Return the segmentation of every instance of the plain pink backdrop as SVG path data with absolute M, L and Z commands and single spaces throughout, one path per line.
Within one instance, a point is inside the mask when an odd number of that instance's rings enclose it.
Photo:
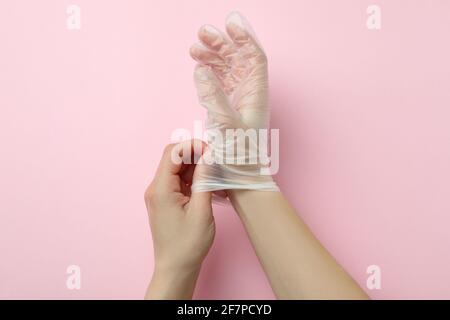
M 356 0 L 262 1 L 201 1 L 73 0 L 81 8 L 82 30 L 69 32 L 66 27 L 66 7 L 73 2 L 52 0 L 33 1 L 0 0 L 0 298 L 57 298 L 61 299 L 102 298 L 142 298 L 153 268 L 151 237 L 142 194 L 151 180 L 163 148 L 175 128 L 193 129 L 193 120 L 204 119 L 205 111 L 198 105 L 192 79 L 194 63 L 187 52 L 201 23 L 209 23 L 222 27 L 227 14 L 234 9 L 243 12 L 253 24 L 270 60 L 272 127 L 281 129 L 281 156 L 277 182 L 321 241 L 373 298 L 450 298 L 450 61 L 450 2 L 446 0 L 423 1 L 375 1 L 382 9 L 382 29 L 376 32 L 366 29 L 366 9 L 373 1 Z M 203 267 L 196 298 L 274 298 L 238 218 L 230 208 L 218 207 L 215 212 L 218 230 L 215 244 Z M 66 268 L 73 263 L 82 269 L 82 289 L 70 291 L 66 287 Z M 382 274 L 382 290 L 366 289 L 367 265 L 380 265 Z

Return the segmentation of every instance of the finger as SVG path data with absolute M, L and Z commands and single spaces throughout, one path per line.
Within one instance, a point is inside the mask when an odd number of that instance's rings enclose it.
M 187 156 L 183 156 L 183 163 L 182 168 L 178 174 L 180 178 L 180 182 L 181 192 L 186 196 L 190 197 L 191 193 L 191 188 L 193 181 L 193 177 L 196 166 L 205 149 L 206 149 L 206 145 L 203 141 L 195 139 L 195 140 L 186 141 L 180 145 L 184 148 L 183 154 L 187 152 Z
M 167 182 L 171 184 L 175 181 L 179 181 L 180 177 L 179 175 L 186 166 L 196 162 L 201 156 L 206 145 L 205 143 L 197 139 L 192 140 L 188 140 L 175 144 L 170 144 L 165 147 L 163 154 L 156 173 L 156 179 L 160 182 Z M 177 180 L 172 179 L 177 177 Z
M 226 61 L 233 57 L 237 52 L 233 43 L 228 37 L 219 30 L 212 26 L 208 25 L 205 25 L 200 28 L 198 33 L 198 37 L 204 46 L 214 52 L 216 52 Z
M 175 144 L 168 144 L 165 148 L 153 180 L 152 184 L 156 186 L 156 190 L 160 193 L 165 193 L 180 192 L 180 179 L 177 173 L 182 169 L 182 163 L 172 161 L 172 154 Z
M 192 185 L 194 171 L 196 165 L 194 164 L 189 164 L 191 165 L 186 165 L 186 168 L 181 171 L 180 174 L 180 175 L 182 182 L 183 183 L 189 186 Z
M 198 65 L 195 69 L 194 74 L 194 79 L 200 104 L 208 110 L 208 117 L 213 123 L 223 125 L 225 126 L 234 124 L 239 117 L 237 111 L 232 108 L 224 91 L 220 82 L 209 66 Z
M 181 192 L 183 195 L 189 198 L 190 198 L 191 194 L 191 189 L 190 185 L 185 184 L 181 179 L 181 181 L 180 186 Z
M 241 49 L 243 54 L 246 59 L 252 59 L 257 58 L 261 62 L 266 62 L 266 57 L 264 51 L 260 45 L 252 28 L 245 18 L 241 14 L 237 12 L 233 12 L 226 18 L 226 29 L 228 34 L 237 48 Z
M 190 53 L 193 59 L 194 59 L 200 63 L 214 67 L 221 68 L 227 67 L 222 57 L 216 52 L 212 51 L 204 46 L 203 44 L 197 43 L 190 48 Z
M 222 60 L 224 64 L 214 65 L 213 70 L 222 82 L 226 94 L 231 94 L 235 88 L 242 74 L 246 68 L 242 63 L 241 58 L 237 49 L 233 42 L 229 38 L 229 37 L 213 26 L 207 25 L 203 25 L 197 33 L 203 47 L 207 48 L 212 52 L 217 53 Z
M 180 182 L 179 182 L 181 190 L 181 193 L 186 196 L 190 197 L 191 193 L 192 178 L 195 167 L 195 164 L 184 164 L 183 162 L 181 169 L 178 174 L 180 178 Z
M 192 206 L 195 208 L 200 208 L 205 209 L 211 206 L 212 200 L 212 194 L 209 190 L 205 192 L 194 192 L 191 194 L 189 204 L 190 202 L 190 206 Z
M 226 94 L 230 94 L 236 86 L 237 78 L 236 72 L 230 72 L 230 70 L 233 70 L 239 67 L 238 63 L 233 63 L 234 60 L 229 60 L 227 63 L 224 59 L 219 53 L 206 48 L 204 44 L 196 43 L 190 49 L 190 53 L 192 58 L 197 61 L 201 64 L 211 67 L 214 73 L 222 84 L 223 89 Z M 239 73 L 239 69 L 236 71 Z M 233 69 L 229 69 L 232 67 Z
M 179 171 L 180 176 L 184 175 L 191 170 L 192 170 L 191 166 L 193 166 L 198 162 L 206 148 L 206 143 L 201 140 L 197 139 L 191 139 L 180 142 L 174 146 L 174 148 L 172 151 L 172 161 L 178 162 L 182 162 L 182 167 Z
M 172 175 L 176 174 L 181 170 L 182 166 L 182 161 L 176 160 L 174 162 L 173 155 L 177 153 L 178 152 L 174 152 L 174 150 L 177 146 L 177 144 L 170 144 L 165 147 L 165 148 L 157 170 L 157 176 Z
M 225 87 L 228 85 L 229 79 L 228 73 L 229 69 L 228 65 L 218 53 L 206 48 L 203 44 L 197 43 L 190 48 L 190 53 L 192 58 L 197 61 L 201 64 L 208 66 L 210 66 L 217 77 Z
M 204 192 L 204 191 L 200 192 L 192 192 L 191 194 L 190 205 L 201 208 L 207 208 L 207 206 L 211 207 L 212 196 L 212 192 L 208 191 Z M 208 168 L 209 170 L 208 165 L 200 163 L 201 164 L 196 165 L 196 166 L 193 177 L 193 184 L 197 181 L 204 179 L 207 174 Z

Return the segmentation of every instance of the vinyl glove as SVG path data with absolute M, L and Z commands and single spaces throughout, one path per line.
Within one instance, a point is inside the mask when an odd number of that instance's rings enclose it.
M 208 141 L 208 150 L 209 160 L 204 158 L 205 162 L 209 164 L 208 170 L 202 170 L 202 176 L 198 178 L 192 187 L 193 192 L 235 189 L 243 189 L 279 191 L 268 170 L 267 143 L 268 124 L 270 114 L 268 104 L 268 79 L 266 55 L 258 43 L 250 26 L 241 14 L 234 12 L 227 17 L 226 24 L 227 36 L 212 26 L 206 25 L 199 30 L 200 43 L 193 44 L 190 51 L 191 55 L 198 63 L 194 72 L 194 78 L 200 104 L 208 110 L 208 117 L 205 125 Z

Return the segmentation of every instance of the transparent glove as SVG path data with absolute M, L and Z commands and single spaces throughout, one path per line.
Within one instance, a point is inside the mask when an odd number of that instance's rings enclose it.
M 267 60 L 264 52 L 258 43 L 254 34 L 243 16 L 235 12 L 229 15 L 226 21 L 227 36 L 212 26 L 206 25 L 201 28 L 199 32 L 200 43 L 194 44 L 191 48 L 191 55 L 198 63 L 194 72 L 194 77 L 200 104 L 207 109 L 208 115 L 205 127 L 207 135 L 208 149 L 202 160 L 209 166 L 203 171 L 192 187 L 193 192 L 238 189 L 244 189 L 278 191 L 277 186 L 270 175 L 267 151 L 269 117 Z

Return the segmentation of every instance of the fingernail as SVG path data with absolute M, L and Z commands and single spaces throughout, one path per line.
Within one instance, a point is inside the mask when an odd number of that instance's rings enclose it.
M 231 23 L 242 28 L 244 27 L 243 17 L 237 12 L 232 12 L 228 17 L 227 22 L 230 23 Z
M 209 34 L 216 35 L 220 35 L 220 33 L 213 27 L 209 25 L 206 25 L 202 27 L 203 31 Z

